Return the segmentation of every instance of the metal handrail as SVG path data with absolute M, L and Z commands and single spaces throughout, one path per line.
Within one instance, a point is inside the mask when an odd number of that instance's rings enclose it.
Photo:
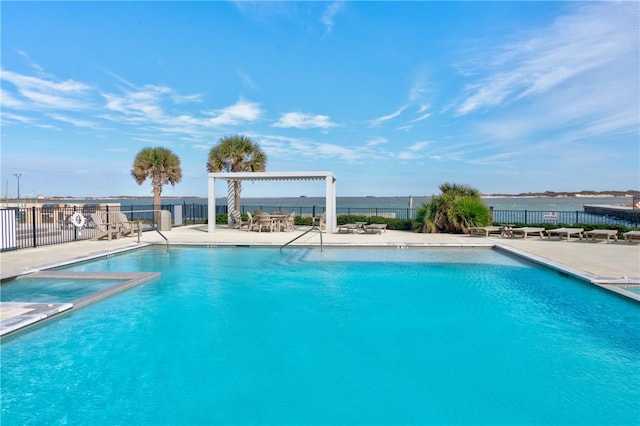
M 167 238 L 159 230 L 157 225 L 154 225 L 152 229 L 154 229 L 166 242 L 167 253 L 168 251 L 169 253 L 169 242 Z
M 282 249 L 315 229 L 317 229 L 320 235 L 320 243 L 321 251 L 323 251 L 323 246 L 322 231 L 320 227 L 319 226 L 319 220 L 317 224 L 315 218 L 315 216 L 312 220 L 312 227 L 303 233 L 296 237 L 291 240 L 280 247 L 280 251 L 282 251 Z

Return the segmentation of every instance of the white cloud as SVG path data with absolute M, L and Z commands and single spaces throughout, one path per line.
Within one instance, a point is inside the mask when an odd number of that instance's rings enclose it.
M 375 137 L 365 142 L 365 145 L 371 147 L 379 145 L 388 143 L 388 141 L 386 138 L 382 137 Z
M 400 108 L 394 112 L 388 115 L 376 118 L 370 121 L 370 122 L 372 126 L 376 126 L 384 122 L 388 121 L 397 117 L 401 115 L 401 114 L 408 106 L 409 105 L 405 105 Z
M 278 121 L 272 125 L 273 127 L 306 129 L 311 128 L 323 128 L 325 129 L 335 127 L 338 125 L 331 121 L 330 117 L 325 115 L 314 115 L 298 112 L 290 112 L 282 115 Z
M 97 123 L 90 121 L 79 119 L 74 118 L 55 113 L 47 114 L 47 116 L 55 120 L 71 124 L 77 127 L 81 127 L 92 128 L 98 127 Z
M 343 7 L 343 2 L 334 2 L 329 4 L 327 8 L 326 8 L 322 17 L 322 22 L 324 25 L 327 33 L 331 32 L 335 24 L 334 19 L 337 14 Z
M 431 144 L 427 141 L 420 141 L 422 142 L 417 142 L 408 147 L 409 150 L 412 151 L 419 151 L 423 150 L 429 146 Z
M 248 101 L 241 99 L 233 105 L 227 107 L 213 112 L 214 117 L 208 120 L 208 123 L 215 126 L 230 125 L 235 125 L 244 122 L 254 121 L 260 118 L 263 112 L 258 103 Z
M 86 108 L 87 104 L 85 98 L 91 87 L 85 84 L 72 80 L 60 81 L 56 81 L 19 74 L 11 71 L 3 70 L 0 73 L 1 79 L 15 86 L 16 91 L 21 97 L 21 99 L 9 98 L 9 104 L 3 100 L 3 106 L 21 109 L 55 109 L 78 110 Z M 7 93 L 6 89 L 2 94 Z
M 245 86 L 251 89 L 255 89 L 258 87 L 257 86 L 254 81 L 253 81 L 249 75 L 243 72 L 238 72 L 238 76 L 243 84 Z
M 431 115 L 431 113 L 426 113 L 422 115 L 412 120 L 411 119 L 411 123 L 413 123 L 417 122 L 422 121 L 430 117 Z
M 536 95 L 544 94 L 568 84 L 580 83 L 586 93 L 602 81 L 593 78 L 593 71 L 612 67 L 623 73 L 637 73 L 638 31 L 638 7 L 636 2 L 600 2 L 577 6 L 573 14 L 561 16 L 546 28 L 537 28 L 534 35 L 525 34 L 520 41 L 497 47 L 488 57 L 480 55 L 474 59 L 477 66 L 473 73 L 486 76 L 470 84 L 465 99 L 455 108 L 458 115 L 464 115 L 482 109 L 498 106 Z M 619 78 L 610 74 L 608 78 Z M 623 69 L 619 64 L 627 64 Z

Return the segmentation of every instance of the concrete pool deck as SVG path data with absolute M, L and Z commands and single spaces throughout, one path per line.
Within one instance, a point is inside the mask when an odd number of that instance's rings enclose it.
M 580 274 L 586 279 L 619 283 L 640 284 L 640 244 L 621 242 L 607 243 L 603 241 L 571 240 L 550 240 L 546 238 L 520 238 L 484 237 L 450 234 L 427 234 L 390 230 L 379 234 L 323 233 L 322 237 L 325 247 L 348 247 L 352 246 L 377 247 L 499 247 L 556 266 L 563 266 Z M 164 240 L 157 232 L 147 231 L 142 234 L 139 244 L 136 236 L 110 240 L 91 241 L 87 240 L 0 253 L 0 278 L 6 279 L 28 273 L 102 256 L 106 254 L 134 248 L 149 244 L 165 244 Z M 299 227 L 293 232 L 260 233 L 217 226 L 215 233 L 207 233 L 205 225 L 193 225 L 174 228 L 163 233 L 171 245 L 236 246 L 257 246 L 278 247 L 295 238 L 302 236 L 290 245 L 320 247 L 320 236 L 316 230 L 301 236 L 309 227 Z

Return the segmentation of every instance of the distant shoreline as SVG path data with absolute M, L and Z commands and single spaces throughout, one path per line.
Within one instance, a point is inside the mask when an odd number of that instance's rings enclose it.
M 640 191 L 604 191 L 600 192 L 592 191 L 568 192 L 556 192 L 546 191 L 548 192 L 536 193 L 502 194 L 481 194 L 481 198 L 606 198 L 625 197 L 640 196 Z M 93 200 L 98 199 L 102 200 L 119 199 L 147 199 L 151 196 L 94 196 L 90 197 L 70 196 L 54 196 L 50 197 L 39 197 L 38 200 L 52 201 L 61 200 Z M 411 195 L 405 196 L 338 196 L 338 198 L 407 198 Z M 172 196 L 162 198 L 200 199 L 204 199 L 208 197 L 192 196 Z M 427 198 L 432 196 L 433 195 L 413 196 L 416 198 Z M 294 197 L 257 197 L 260 198 L 296 198 Z M 256 197 L 246 197 L 250 199 Z

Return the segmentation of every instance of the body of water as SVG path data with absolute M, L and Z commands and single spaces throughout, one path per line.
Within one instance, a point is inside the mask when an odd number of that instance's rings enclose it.
M 582 211 L 584 205 L 616 205 L 631 206 L 632 197 L 568 197 L 564 198 L 550 197 L 502 197 L 496 198 L 488 197 L 483 199 L 487 205 L 497 210 L 564 211 Z M 337 197 L 337 208 L 409 208 L 410 198 L 406 197 Z M 242 198 L 241 202 L 243 206 L 260 207 L 280 207 L 287 209 L 298 207 L 324 206 L 325 202 L 324 197 L 283 197 L 281 198 Z M 63 202 L 81 202 L 87 204 L 113 202 L 119 202 L 123 206 L 150 206 L 153 202 L 152 196 L 132 199 L 121 199 L 117 198 L 60 200 Z M 162 204 L 207 204 L 207 198 L 189 197 L 183 198 L 162 197 Z M 422 204 L 429 201 L 430 197 L 413 196 L 413 207 L 417 208 Z M 216 198 L 216 205 L 226 205 L 226 198 Z

